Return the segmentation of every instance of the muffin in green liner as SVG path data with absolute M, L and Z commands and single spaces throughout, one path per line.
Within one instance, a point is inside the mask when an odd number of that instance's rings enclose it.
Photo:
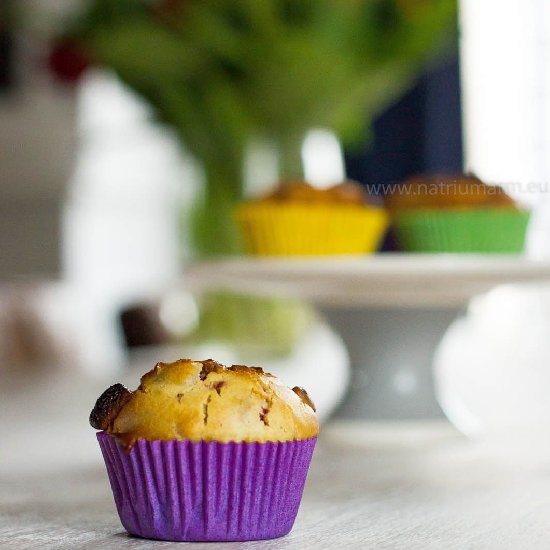
M 391 193 L 385 197 L 385 204 L 391 214 L 397 240 L 402 250 L 410 252 L 457 253 L 518 253 L 523 251 L 526 231 L 529 220 L 530 213 L 518 207 L 512 198 L 499 185 L 489 185 L 472 175 L 459 174 L 454 176 L 444 175 L 426 175 L 416 176 L 396 185 Z
M 500 208 L 487 209 L 421 210 L 400 213 L 395 215 L 394 220 L 395 235 L 401 248 L 409 252 L 506 253 L 518 253 L 523 251 L 526 231 L 530 215 L 528 211 Z

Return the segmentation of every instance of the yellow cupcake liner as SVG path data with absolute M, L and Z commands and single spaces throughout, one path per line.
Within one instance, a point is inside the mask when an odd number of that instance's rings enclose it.
M 252 203 L 240 206 L 236 211 L 236 220 L 241 229 L 248 252 L 260 256 L 289 255 L 340 255 L 373 253 L 378 249 L 389 222 L 387 213 L 381 208 L 366 206 L 360 206 L 289 204 L 264 204 Z

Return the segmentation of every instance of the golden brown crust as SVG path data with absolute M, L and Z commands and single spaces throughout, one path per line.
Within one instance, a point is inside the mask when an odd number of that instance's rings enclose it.
M 402 212 L 410 210 L 456 208 L 491 208 L 498 207 L 517 208 L 514 202 L 501 187 L 485 184 L 477 177 L 470 175 L 459 175 L 455 176 L 441 175 L 424 175 L 411 178 L 402 183 L 395 186 L 393 192 L 385 197 L 385 206 L 392 212 Z
M 150 440 L 235 441 L 259 442 L 300 440 L 318 436 L 318 424 L 313 405 L 306 392 L 298 388 L 291 389 L 283 385 L 277 378 L 257 367 L 234 365 L 228 368 L 212 360 L 200 361 L 184 359 L 171 363 L 159 363 L 142 377 L 140 385 L 135 392 L 129 392 L 122 407 L 116 399 L 108 413 L 103 413 L 103 421 L 93 423 L 94 427 L 105 430 L 119 439 L 127 449 L 137 440 L 141 438 Z
M 320 189 L 312 186 L 308 183 L 304 181 L 284 182 L 273 192 L 257 202 L 305 204 L 334 204 L 352 206 L 363 206 L 370 202 L 368 195 L 362 186 L 356 182 L 350 181 L 343 182 L 328 188 Z
M 302 401 L 313 409 L 313 411 L 316 411 L 316 408 L 313 402 L 305 389 L 301 387 L 296 386 L 291 389 L 300 397 Z
M 98 399 L 90 415 L 89 419 L 91 426 L 99 430 L 107 430 L 110 425 L 124 405 L 130 400 L 132 393 L 126 387 L 118 383 L 106 389 Z

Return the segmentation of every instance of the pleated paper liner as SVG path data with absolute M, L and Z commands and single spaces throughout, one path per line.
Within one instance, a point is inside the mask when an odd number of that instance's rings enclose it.
M 119 516 L 124 528 L 131 534 L 146 538 L 174 541 L 241 541 L 276 538 L 287 534 L 292 528 L 299 506 L 316 439 L 275 443 L 234 443 L 138 440 L 130 452 L 125 452 L 115 439 L 105 432 L 99 432 L 97 436 L 105 461 Z
M 394 218 L 395 233 L 401 248 L 406 251 L 413 252 L 502 253 L 518 253 L 523 251 L 526 231 L 530 215 L 530 212 L 506 208 L 441 210 L 435 211 L 428 210 L 397 214 Z
M 241 229 L 249 253 L 261 256 L 286 255 L 331 255 L 364 254 L 375 252 L 379 247 L 388 224 L 388 217 L 384 209 L 366 206 L 317 205 L 297 204 L 246 204 L 236 210 L 236 219 Z

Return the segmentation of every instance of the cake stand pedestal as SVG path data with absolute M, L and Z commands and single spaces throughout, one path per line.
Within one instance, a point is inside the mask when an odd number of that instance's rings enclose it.
M 353 368 L 353 376 L 348 397 L 340 410 L 340 415 L 347 417 L 390 418 L 425 418 L 442 415 L 434 395 L 431 369 L 432 355 L 447 327 L 472 297 L 504 284 L 550 282 L 550 261 L 533 261 L 517 255 L 417 254 L 379 254 L 367 257 L 279 258 L 253 258 L 223 259 L 192 264 L 186 268 L 185 286 L 195 293 L 220 289 L 253 294 L 290 297 L 310 302 L 318 308 L 346 344 Z

